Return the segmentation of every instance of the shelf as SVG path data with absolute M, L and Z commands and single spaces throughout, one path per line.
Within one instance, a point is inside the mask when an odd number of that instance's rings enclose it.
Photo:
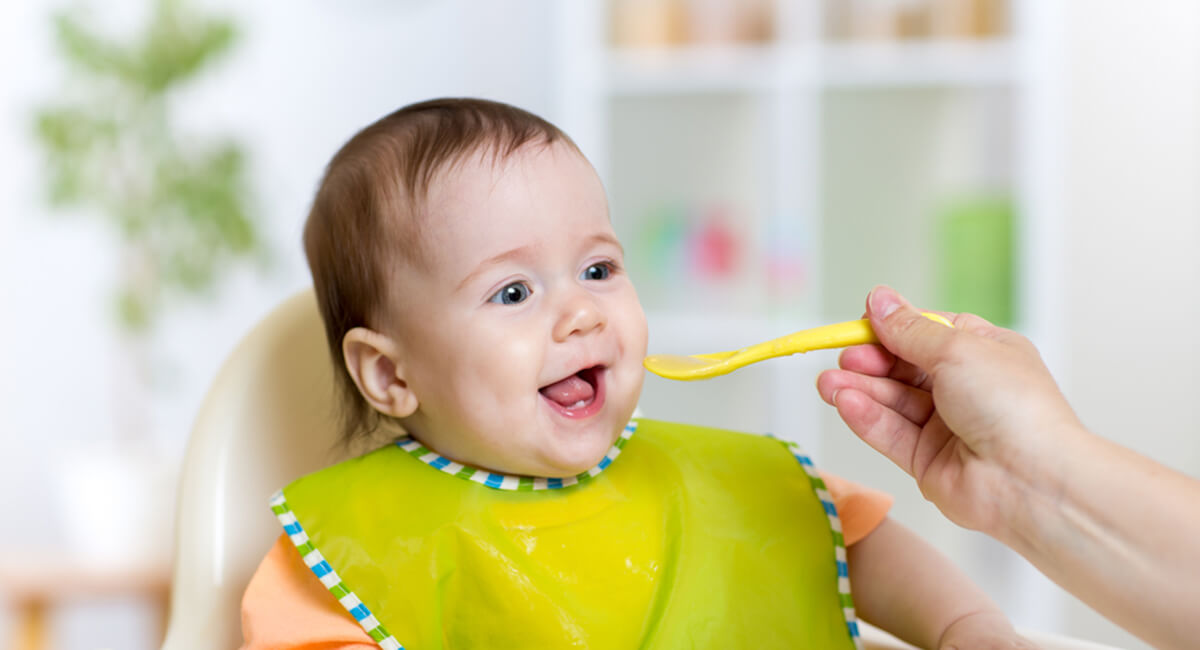
M 611 50 L 608 56 L 607 82 L 609 92 L 616 95 L 661 95 L 720 92 L 752 92 L 769 90 L 777 85 L 776 74 L 783 59 L 774 46 L 756 45 L 740 46 L 700 46 L 649 48 L 622 48 Z
M 939 245 L 936 228 L 948 204 L 962 196 L 998 191 L 1010 196 L 1023 228 L 1041 223 L 1044 214 L 1029 163 L 1045 151 L 1044 112 L 1029 111 L 1047 100 L 1046 79 L 1028 63 L 1046 55 L 1045 32 L 1031 29 L 1023 17 L 992 38 L 822 40 L 828 3 L 776 2 L 778 41 L 617 47 L 608 41 L 608 1 L 564 2 L 562 73 L 569 82 L 560 98 L 572 125 L 578 125 L 600 159 L 616 227 L 631 253 L 629 275 L 636 278 L 650 325 L 650 353 L 686 354 L 735 349 L 806 328 L 859 317 L 866 292 L 877 282 L 890 282 L 923 303 L 937 306 Z M 651 414 L 731 427 L 793 432 L 813 443 L 824 425 L 814 393 L 801 398 L 796 389 L 819 369 L 836 364 L 836 350 L 751 367 L 712 382 L 685 384 L 648 379 L 643 399 Z M 714 287 L 699 286 L 690 265 L 695 233 L 711 206 L 724 206 L 740 227 L 744 267 Z M 1040 236 L 1041 226 L 1015 243 L 1018 257 L 1040 253 L 1026 241 Z M 1014 291 L 1019 298 L 1029 288 L 1019 281 Z M 1035 327 L 1044 317 L 1023 322 Z
M 1007 41 L 945 41 L 920 43 L 836 44 L 827 45 L 822 52 L 821 83 L 825 88 L 871 88 L 939 86 L 944 87 L 968 87 L 1002 85 L 1016 81 L 1014 47 Z
M 945 87 L 971 88 L 1009 84 L 1015 80 L 1015 58 L 1013 45 L 1008 40 L 853 43 L 824 43 L 817 46 L 744 45 L 726 46 L 693 46 L 666 48 L 619 48 L 608 51 L 605 76 L 609 95 L 636 96 L 766 92 L 805 87 L 826 89 Z

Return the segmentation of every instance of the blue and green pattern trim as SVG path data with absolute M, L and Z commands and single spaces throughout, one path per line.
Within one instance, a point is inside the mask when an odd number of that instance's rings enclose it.
M 559 478 L 516 476 L 492 472 L 467 466 L 451 460 L 424 446 L 413 438 L 406 436 L 397 440 L 395 444 L 410 455 L 427 464 L 446 473 L 496 489 L 518 491 L 537 491 L 551 489 L 559 489 L 587 482 L 607 468 L 618 456 L 637 428 L 637 421 L 631 421 L 626 424 L 619 437 L 598 464 L 590 469 L 577 475 Z
M 355 619 L 369 636 L 384 650 L 405 650 L 402 646 L 375 617 L 361 600 L 345 584 L 319 551 L 311 543 L 307 535 L 288 505 L 281 490 L 272 497 L 270 503 L 272 510 L 302 557 L 304 562 L 339 602 Z
M 794 442 L 781 440 L 803 468 L 828 518 L 833 537 L 838 579 L 838 593 L 849 634 L 857 649 L 862 650 L 862 639 L 858 628 L 856 613 L 850 589 L 846 548 L 839 515 L 831 495 L 809 456 Z

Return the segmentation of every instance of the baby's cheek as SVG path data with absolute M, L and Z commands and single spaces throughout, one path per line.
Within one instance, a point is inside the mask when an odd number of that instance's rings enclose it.
M 634 297 L 631 312 L 626 320 L 627 336 L 629 348 L 626 352 L 637 356 L 639 360 L 646 355 L 648 340 L 648 325 L 641 306 Z
M 644 318 L 634 340 L 634 352 L 640 364 L 641 359 L 646 356 L 648 344 L 648 329 Z
M 494 380 L 518 381 L 527 386 L 535 386 L 541 375 L 545 346 L 539 341 L 533 341 L 534 337 L 528 334 L 506 337 L 495 340 L 487 351 L 481 353 L 480 359 L 487 359 L 487 370 Z

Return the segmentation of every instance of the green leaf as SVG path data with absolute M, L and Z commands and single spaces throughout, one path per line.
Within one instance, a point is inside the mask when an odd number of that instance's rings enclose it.
M 136 63 L 131 51 L 90 31 L 82 25 L 80 19 L 66 13 L 57 15 L 54 19 L 55 34 L 57 43 L 68 64 L 81 71 L 121 79 L 132 79 L 135 75 Z
M 169 87 L 193 76 L 208 63 L 230 48 L 237 34 L 231 22 L 220 19 L 202 19 L 185 14 L 171 4 L 161 2 L 140 49 L 140 57 L 142 64 L 142 82 L 150 91 L 161 92 Z
M 123 288 L 117 293 L 116 304 L 118 320 L 130 332 L 144 332 L 150 328 L 152 309 L 147 299 L 128 288 Z

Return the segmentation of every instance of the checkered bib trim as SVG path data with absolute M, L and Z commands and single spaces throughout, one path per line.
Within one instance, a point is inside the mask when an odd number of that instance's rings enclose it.
M 384 650 L 404 650 L 404 648 L 376 618 L 354 592 L 349 588 L 310 540 L 288 505 L 281 489 L 270 500 L 271 509 L 301 555 L 305 564 L 378 645 Z M 597 466 L 576 476 L 558 479 L 519 477 L 491 473 L 457 464 L 421 446 L 410 438 L 401 439 L 395 443 L 411 455 L 447 473 L 497 489 L 528 491 L 562 488 L 588 481 L 605 468 L 616 458 L 637 427 L 637 422 L 630 422 L 610 450 Z M 857 650 L 863 650 L 850 588 L 845 546 L 840 520 L 831 496 L 811 460 L 796 443 L 781 440 L 804 470 L 828 517 L 833 536 L 838 579 L 838 591 L 848 632 Z
M 469 467 L 453 461 L 425 447 L 415 440 L 407 436 L 397 440 L 395 444 L 410 455 L 427 464 L 446 473 L 496 489 L 518 491 L 537 491 L 551 489 L 559 489 L 587 482 L 607 468 L 618 456 L 637 428 L 637 423 L 632 421 L 627 423 L 617 440 L 597 465 L 586 471 L 574 476 L 553 478 L 507 475 Z
M 781 440 L 803 468 L 828 518 L 833 537 L 838 579 L 838 593 L 849 634 L 857 650 L 863 650 L 862 640 L 857 623 L 856 612 L 851 594 L 848 573 L 847 556 L 841 522 L 831 495 L 811 460 L 795 442 Z
M 304 562 L 322 583 L 354 618 L 372 639 L 384 650 L 403 650 L 403 647 L 374 616 L 353 591 L 348 588 L 337 573 L 313 545 L 288 505 L 281 490 L 274 495 L 270 502 L 271 508 L 301 555 Z

